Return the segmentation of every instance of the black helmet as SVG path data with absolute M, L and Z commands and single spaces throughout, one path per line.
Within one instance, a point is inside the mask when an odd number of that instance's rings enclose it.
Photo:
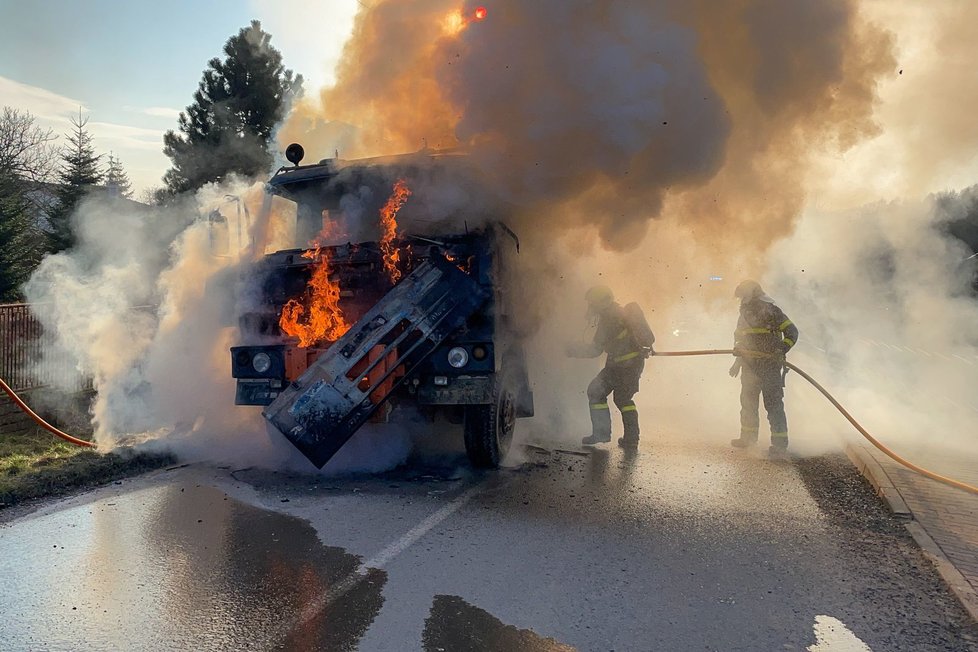
M 614 302 L 614 296 L 612 290 L 606 286 L 602 285 L 597 285 L 588 289 L 585 295 L 585 299 L 589 306 L 597 308 L 610 304 Z
M 748 279 L 741 282 L 735 289 L 734 296 L 743 300 L 750 300 L 762 296 L 764 293 L 758 282 Z

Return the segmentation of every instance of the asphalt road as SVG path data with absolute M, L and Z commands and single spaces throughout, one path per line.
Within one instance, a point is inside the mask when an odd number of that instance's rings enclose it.
M 473 473 L 459 459 L 379 476 L 342 479 L 196 467 L 163 472 L 54 504 L 0 525 L 3 589 L 0 593 L 0 639 L 3 650 L 224 650 L 231 649 L 362 650 L 810 650 L 815 651 L 978 650 L 978 632 L 899 523 L 892 520 L 842 455 L 782 463 L 679 438 L 645 443 L 637 455 L 598 449 L 586 455 L 531 448 L 521 466 L 494 473 Z

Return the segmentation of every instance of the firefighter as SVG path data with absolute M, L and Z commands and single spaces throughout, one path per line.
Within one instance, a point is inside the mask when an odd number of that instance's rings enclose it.
M 762 394 L 771 430 L 771 443 L 768 454 L 774 457 L 785 457 L 788 445 L 788 430 L 783 401 L 784 389 L 785 355 L 798 340 L 799 332 L 796 326 L 763 290 L 755 280 L 745 280 L 736 287 L 735 296 L 741 300 L 739 317 L 735 333 L 734 354 L 737 358 L 730 370 L 731 377 L 741 376 L 741 436 L 730 443 L 736 448 L 745 448 L 757 443 L 759 426 L 759 398 Z
M 608 397 L 611 393 L 615 404 L 621 413 L 625 433 L 618 441 L 618 445 L 627 449 L 636 449 L 639 439 L 639 418 L 633 396 L 637 393 L 646 358 L 652 353 L 654 338 L 637 304 L 630 304 L 623 309 L 615 300 L 612 291 L 603 285 L 589 288 L 585 296 L 588 308 L 588 315 L 597 328 L 592 342 L 571 345 L 567 353 L 573 357 L 592 358 L 607 354 L 605 366 L 589 384 L 587 390 L 592 428 L 591 435 L 582 439 L 582 445 L 592 445 L 611 441 L 611 417 Z

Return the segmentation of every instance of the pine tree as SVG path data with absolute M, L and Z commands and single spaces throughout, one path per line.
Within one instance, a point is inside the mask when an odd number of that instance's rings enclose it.
M 0 170 L 0 301 L 6 302 L 18 300 L 20 293 L 19 288 L 27 279 L 37 263 L 35 246 L 37 231 L 31 221 L 31 207 L 23 190 L 23 181 L 6 171 Z
M 274 127 L 284 115 L 289 104 L 302 93 L 302 77 L 283 67 L 281 53 L 270 45 L 271 35 L 263 31 L 259 21 L 252 21 L 250 25 L 228 40 L 223 49 L 226 56 L 223 61 L 217 58 L 211 59 L 194 96 L 194 101 L 179 117 L 179 134 L 169 130 L 164 137 L 164 153 L 172 160 L 172 167 L 163 178 L 167 191 L 172 194 L 195 190 L 207 183 L 225 178 L 230 172 L 252 177 L 266 172 L 273 161 L 267 147 Z
M 108 156 L 107 168 L 105 173 L 104 186 L 108 189 L 110 196 L 127 198 L 131 199 L 133 195 L 132 185 L 128 175 L 122 165 L 120 160 L 111 153 Z
M 50 131 L 40 128 L 31 114 L 4 106 L 0 119 L 0 301 L 16 301 L 22 298 L 20 289 L 40 261 L 44 248 L 44 240 L 39 224 L 46 207 L 39 197 L 38 187 L 49 179 L 57 158 L 56 149 L 50 144 L 54 137 Z
M 56 253 L 69 248 L 75 243 L 75 235 L 71 223 L 71 217 L 79 203 L 92 188 L 100 184 L 103 178 L 103 174 L 99 166 L 101 155 L 96 155 L 92 143 L 91 135 L 86 129 L 88 118 L 82 118 L 80 110 L 78 119 L 71 119 L 74 130 L 65 135 L 68 141 L 61 154 L 62 163 L 58 175 L 60 186 L 57 192 L 57 205 L 49 216 L 49 226 L 47 232 L 49 252 Z

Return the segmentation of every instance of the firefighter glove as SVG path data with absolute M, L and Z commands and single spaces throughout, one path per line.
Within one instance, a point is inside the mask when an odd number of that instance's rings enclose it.
M 736 378 L 739 374 L 741 367 L 741 360 L 737 359 L 730 368 L 729 373 L 732 378 Z

